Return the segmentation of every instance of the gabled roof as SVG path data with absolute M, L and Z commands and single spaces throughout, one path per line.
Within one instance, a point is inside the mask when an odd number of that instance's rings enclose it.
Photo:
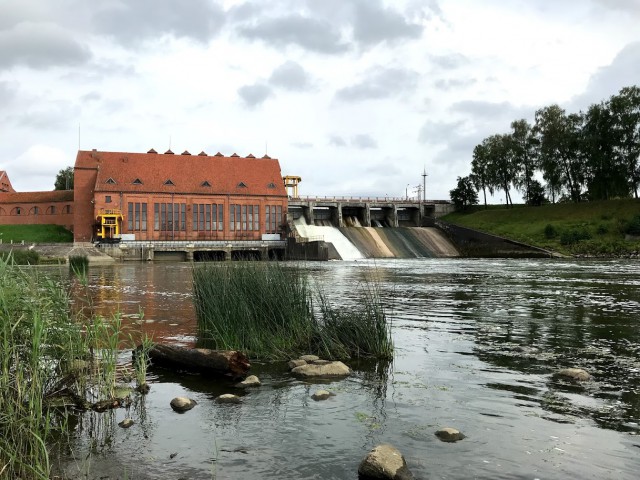
M 95 192 L 127 192 L 180 193 L 211 194 L 287 196 L 283 182 L 279 163 L 277 159 L 263 159 L 235 157 L 195 155 L 161 154 L 88 151 L 78 151 L 75 167 L 83 169 L 98 169 Z M 144 185 L 131 185 L 131 178 L 139 178 Z M 113 178 L 117 184 L 111 185 L 106 182 L 109 178 Z M 165 185 L 166 179 L 171 179 L 174 185 Z M 210 187 L 202 186 L 206 179 L 210 183 Z M 245 184 L 247 188 L 237 187 L 241 182 Z M 276 185 L 275 189 L 267 187 L 272 183 Z
M 0 192 L 6 192 L 11 193 L 15 192 L 15 191 L 12 186 L 6 171 L 2 170 L 0 170 Z

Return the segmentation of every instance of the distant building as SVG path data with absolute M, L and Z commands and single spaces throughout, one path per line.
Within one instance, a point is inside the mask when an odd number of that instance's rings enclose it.
M 149 241 L 160 240 L 257 240 L 279 236 L 286 221 L 287 197 L 278 160 L 265 156 L 259 159 L 251 155 L 242 158 L 236 154 L 228 157 L 220 153 L 210 156 L 203 152 L 195 156 L 186 151 L 179 155 L 170 151 L 159 154 L 153 149 L 146 153 L 79 151 L 74 168 L 74 191 L 15 193 L 5 172 L 0 172 L 0 224 L 50 223 L 62 225 L 74 231 L 75 242 L 106 241 L 123 236 L 132 239 Z

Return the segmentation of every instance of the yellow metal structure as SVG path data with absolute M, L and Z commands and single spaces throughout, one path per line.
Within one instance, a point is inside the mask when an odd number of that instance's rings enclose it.
M 118 238 L 121 232 L 121 229 L 123 217 L 121 210 L 117 209 L 100 209 L 96 217 L 96 228 L 97 230 L 96 235 L 99 240 Z
M 302 181 L 300 176 L 288 176 L 283 177 L 284 184 L 288 195 L 291 198 L 298 198 L 298 184 Z

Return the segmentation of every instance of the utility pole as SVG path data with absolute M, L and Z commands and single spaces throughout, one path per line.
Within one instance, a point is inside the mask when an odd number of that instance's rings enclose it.
M 426 167 L 424 167 L 422 176 L 423 178 L 423 190 L 422 188 L 423 196 L 423 202 L 426 202 L 426 177 L 428 176 L 426 173 Z

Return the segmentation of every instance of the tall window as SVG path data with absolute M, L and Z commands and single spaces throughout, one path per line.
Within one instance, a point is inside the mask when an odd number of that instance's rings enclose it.
M 223 230 L 223 204 L 193 204 L 193 231 L 210 231 Z
M 128 231 L 147 231 L 147 203 L 129 202 L 128 205 L 128 213 L 127 217 L 128 223 Z
M 265 205 L 265 227 L 266 233 L 279 233 L 279 227 L 282 221 L 282 205 Z
M 158 230 L 167 232 L 186 231 L 186 203 L 154 203 L 154 230 Z
M 231 204 L 229 208 L 230 218 L 230 230 L 235 231 L 260 231 L 260 222 L 259 205 L 243 205 Z M 223 219 L 221 205 L 218 205 L 218 212 L 219 217 L 218 222 L 218 227 L 220 230 Z

